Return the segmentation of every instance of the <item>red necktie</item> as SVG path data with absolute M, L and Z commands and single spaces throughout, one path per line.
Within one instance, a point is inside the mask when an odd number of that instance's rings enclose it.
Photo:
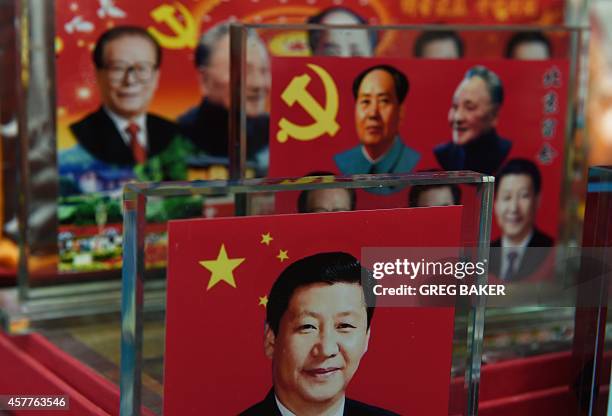
M 136 163 L 140 164 L 145 162 L 147 158 L 146 150 L 140 143 L 137 137 L 141 127 L 134 123 L 130 123 L 126 129 L 126 131 L 130 138 L 130 145 L 132 152 L 133 157 Z

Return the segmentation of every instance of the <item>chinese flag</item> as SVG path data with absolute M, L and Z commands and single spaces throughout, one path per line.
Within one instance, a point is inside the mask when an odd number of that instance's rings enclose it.
M 263 352 L 263 336 L 267 296 L 272 285 L 282 270 L 294 261 L 319 252 L 344 251 L 358 258 L 362 247 L 456 247 L 459 243 L 462 207 L 456 206 L 426 208 L 205 219 L 174 221 L 169 224 L 169 243 L 164 402 L 164 415 L 235 415 L 264 398 L 272 385 L 271 363 Z M 349 386 L 347 397 L 404 414 L 447 415 L 454 314 L 453 308 L 377 308 L 372 322 L 369 348 Z

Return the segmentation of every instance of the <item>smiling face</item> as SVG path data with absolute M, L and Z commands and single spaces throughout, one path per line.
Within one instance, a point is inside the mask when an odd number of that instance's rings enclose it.
M 158 85 L 159 71 L 156 67 L 156 51 L 150 40 L 140 36 L 126 35 L 115 39 L 107 43 L 104 48 L 103 55 L 104 68 L 97 69 L 96 76 L 103 104 L 119 116 L 130 119 L 147 112 L 149 106 Z
M 495 212 L 496 218 L 504 236 L 514 243 L 520 243 L 530 232 L 533 228 L 537 209 L 539 201 L 538 195 L 536 195 L 531 177 L 526 174 L 508 174 L 501 178 L 496 192 L 495 203 Z
M 492 101 L 485 82 L 482 78 L 475 76 L 468 79 L 464 79 L 456 89 L 448 116 L 448 120 L 452 130 L 453 142 L 460 145 L 465 144 L 491 131 L 497 125 L 497 110 Z
M 401 107 L 396 93 L 394 79 L 386 70 L 377 69 L 368 73 L 363 79 L 359 87 L 355 108 L 355 120 L 357 133 L 361 142 L 371 157 L 375 159 L 385 153 L 391 146 L 395 137 L 398 133 Z
M 303 414 L 305 409 L 320 409 L 333 407 L 342 397 L 349 382 L 357 370 L 360 361 L 368 346 L 369 332 L 367 325 L 367 316 L 362 287 L 356 283 L 318 283 L 299 288 L 293 293 L 286 311 L 283 315 L 276 336 L 270 328 L 266 328 L 265 345 L 266 355 L 273 360 L 273 376 L 275 393 L 283 404 L 296 414 Z
M 271 84 L 269 61 L 264 45 L 250 37 L 247 42 L 245 89 L 245 107 L 247 115 L 251 117 L 258 116 L 266 112 L 268 96 Z M 230 107 L 230 41 L 229 34 L 223 36 L 216 42 L 207 66 L 200 68 L 202 90 L 210 101 L 226 108 Z

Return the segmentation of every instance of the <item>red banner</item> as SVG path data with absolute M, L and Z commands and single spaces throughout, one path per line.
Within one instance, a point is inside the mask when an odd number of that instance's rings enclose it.
M 283 215 L 241 218 L 175 221 L 169 224 L 169 254 L 164 396 L 164 414 L 188 415 L 235 415 L 263 399 L 271 388 L 270 361 L 264 354 L 264 324 L 271 285 L 289 264 L 316 253 L 342 251 L 359 258 L 362 247 L 409 246 L 435 246 L 458 247 L 462 211 L 461 207 L 439 207 L 427 209 L 408 209 L 299 215 Z M 453 331 L 453 308 L 376 308 L 371 327 L 369 346 L 348 389 L 346 397 L 404 414 L 447 415 L 448 401 Z
M 149 1 L 145 3 L 122 0 L 58 0 L 56 7 L 57 122 L 58 163 L 60 170 L 59 224 L 97 225 L 101 229 L 109 223 L 120 222 L 119 192 L 124 183 L 135 178 L 142 181 L 210 179 L 225 179 L 228 173 L 224 156 L 227 124 L 223 121 L 227 115 L 217 102 L 198 113 L 197 121 L 203 121 L 192 136 L 202 137 L 206 131 L 206 142 L 220 149 L 220 155 L 200 143 L 195 145 L 206 153 L 203 159 L 183 147 L 186 143 L 175 139 L 190 136 L 191 122 L 188 116 L 204 104 L 200 69 L 195 68 L 195 51 L 202 34 L 219 22 L 237 20 L 249 23 L 302 23 L 331 7 L 340 6 L 350 10 L 368 24 L 435 23 L 530 23 L 549 24 L 562 23 L 563 2 L 559 0 L 404 0 L 348 0 L 341 2 L 334 0 L 269 0 L 249 1 L 235 0 Z M 163 56 L 158 84 L 149 78 L 148 101 L 143 102 L 147 120 L 128 136 L 100 107 L 99 74 L 110 76 L 109 71 L 95 71 L 91 54 L 99 37 L 112 27 L 132 25 L 144 28 L 161 44 Z M 62 234 L 60 256 L 63 270 L 88 270 L 103 267 L 97 259 L 115 256 L 121 248 L 113 243 L 98 250 L 99 242 L 74 241 L 67 232 Z M 281 28 L 258 30 L 270 56 L 307 56 L 311 54 L 306 32 Z M 462 32 L 465 57 L 502 57 L 511 32 Z M 269 104 L 269 83 L 261 87 L 258 103 L 259 113 L 250 131 L 259 132 L 258 145 L 254 155 L 248 155 L 251 164 L 246 173 L 263 175 L 267 166 L 267 128 Z M 406 31 L 380 31 L 373 54 L 384 57 L 412 57 L 418 30 Z M 551 34 L 552 56 L 566 56 L 562 35 Z M 147 49 L 132 46 L 127 55 L 132 63 L 149 60 L 130 55 L 132 49 Z M 116 68 L 129 76 L 136 68 L 132 66 Z M 222 66 L 211 68 L 211 73 L 225 74 L 228 70 Z M 144 143 L 132 147 L 132 133 Z M 149 154 L 146 163 L 142 163 L 143 145 Z M 223 96 L 224 88 L 217 85 L 218 95 Z M 185 116 L 178 126 L 174 124 L 181 115 Z M 450 80 L 443 71 L 441 75 L 444 81 Z M 167 119 L 163 123 L 157 116 Z
M 468 69 L 483 66 L 498 76 L 504 91 L 503 101 L 498 110 L 495 131 L 501 147 L 499 156 L 486 146 L 479 160 L 465 163 L 464 169 L 490 169 L 489 174 L 497 174 L 510 160 L 525 159 L 532 162 L 541 175 L 541 187 L 535 225 L 550 236 L 556 237 L 559 218 L 559 198 L 563 168 L 564 140 L 568 77 L 567 62 L 563 60 L 535 62 L 499 60 L 467 60 L 449 61 L 347 58 L 275 58 L 272 64 L 273 78 L 272 91 L 270 176 L 302 176 L 313 171 L 328 171 L 347 174 L 364 173 L 357 165 L 347 168 L 347 159 L 360 160 L 359 138 L 366 133 L 360 132 L 358 109 L 353 94 L 353 82 L 359 73 L 375 65 L 389 65 L 405 75 L 409 83 L 408 93 L 399 111 L 399 147 L 406 157 L 397 163 L 405 163 L 404 167 L 375 173 L 411 172 L 429 169 L 458 169 L 445 156 L 444 149 L 451 147 L 452 128 L 449 124 L 449 113 L 453 108 L 453 98 Z M 383 194 L 357 192 L 357 208 L 408 206 L 407 190 Z M 294 199 L 279 207 L 283 211 L 296 208 Z M 496 227 L 492 236 L 495 240 L 500 234 Z M 469 195 L 460 202 L 470 204 Z M 315 110 L 318 105 L 321 109 L 321 115 Z M 305 85 L 300 81 L 309 79 Z
M 58 111 L 58 148 L 63 149 L 75 143 L 67 126 L 98 107 L 99 102 L 91 53 L 97 39 L 105 30 L 115 26 L 128 24 L 146 27 L 158 40 L 165 51 L 159 88 L 151 107 L 153 112 L 174 118 L 199 102 L 197 72 L 193 65 L 193 53 L 200 35 L 217 22 L 235 19 L 248 23 L 304 23 L 307 18 L 339 3 L 332 0 L 293 0 L 289 1 L 265 0 L 256 1 L 228 0 L 223 1 L 209 0 L 176 1 L 150 0 L 146 4 L 124 0 L 61 0 L 57 2 L 56 36 Z M 352 10 L 372 24 L 437 23 L 518 24 L 522 23 L 559 24 L 563 22 L 564 1 L 559 0 L 371 0 L 366 2 L 359 0 L 342 1 L 342 6 Z M 303 32 L 275 30 L 262 33 L 272 55 L 309 55 L 306 36 Z M 500 44 L 504 44 L 510 33 L 489 33 L 485 38 L 476 34 L 468 34 L 466 56 L 494 56 L 501 53 Z M 414 35 L 408 34 L 408 42 L 397 32 L 389 32 L 382 37 L 376 54 L 386 56 L 409 56 Z

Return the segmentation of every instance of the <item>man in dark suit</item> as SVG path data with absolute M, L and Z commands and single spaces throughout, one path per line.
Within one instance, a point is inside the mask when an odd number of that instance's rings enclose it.
M 395 413 L 350 399 L 345 397 L 345 390 L 357 370 L 361 359 L 367 350 L 370 334 L 370 325 L 374 310 L 374 300 L 371 288 L 362 286 L 362 268 L 356 258 L 345 252 L 317 253 L 299 260 L 290 265 L 279 275 L 270 292 L 266 309 L 266 324 L 264 336 L 264 352 L 272 361 L 273 388 L 262 401 L 242 412 L 240 416 L 285 416 L 289 415 L 354 416 L 391 416 Z
M 201 91 L 203 98 L 200 103 L 180 116 L 178 120 L 182 133 L 193 142 L 195 146 L 209 156 L 228 159 L 228 151 L 230 91 L 230 81 L 229 68 L 230 62 L 229 23 L 221 22 L 206 31 L 202 36 L 196 49 L 194 59 Z M 269 163 L 269 118 L 267 103 L 271 86 L 270 65 L 266 46 L 254 30 L 249 30 L 247 34 L 245 88 L 246 133 L 247 141 L 246 151 L 247 161 L 253 163 L 258 176 L 265 176 Z
M 343 411 L 331 414 L 331 416 L 392 416 L 397 414 L 383 409 L 350 399 L 346 399 L 344 403 Z M 274 394 L 274 390 L 271 390 L 266 396 L 264 400 L 239 415 L 242 416 L 299 416 L 301 415 L 293 412 L 289 413 L 281 411 L 279 407 Z M 315 414 L 320 415 L 320 413 Z
M 548 255 L 553 244 L 553 239 L 535 227 L 536 214 L 540 201 L 541 177 L 538 167 L 532 162 L 525 159 L 511 159 L 501 170 L 496 181 L 495 205 L 494 210 L 497 222 L 502 232 L 502 236 L 491 243 L 492 250 L 489 271 L 504 280 L 510 281 L 523 279 L 532 275 L 539 269 Z
M 76 153 L 83 152 L 94 159 L 107 164 L 131 167 L 135 165 L 145 163 L 147 159 L 164 151 L 179 134 L 178 126 L 172 122 L 147 112 L 158 85 L 160 67 L 162 56 L 161 48 L 155 39 L 143 28 L 131 26 L 117 26 L 103 33 L 98 40 L 92 55 L 96 71 L 96 78 L 100 93 L 102 106 L 96 111 L 70 126 L 78 144 L 75 149 L 68 149 L 68 153 L 60 156 L 60 165 L 64 159 L 68 164 L 72 160 L 78 160 Z
M 446 170 L 470 170 L 487 174 L 495 174 L 510 152 L 512 145 L 511 141 L 499 136 L 496 131 L 499 111 L 503 102 L 504 94 L 503 88 L 500 78 L 492 71 L 483 66 L 476 66 L 469 69 L 454 93 L 452 104 L 447 118 L 452 129 L 452 141 L 439 145 L 434 150 L 435 157 L 442 168 Z

